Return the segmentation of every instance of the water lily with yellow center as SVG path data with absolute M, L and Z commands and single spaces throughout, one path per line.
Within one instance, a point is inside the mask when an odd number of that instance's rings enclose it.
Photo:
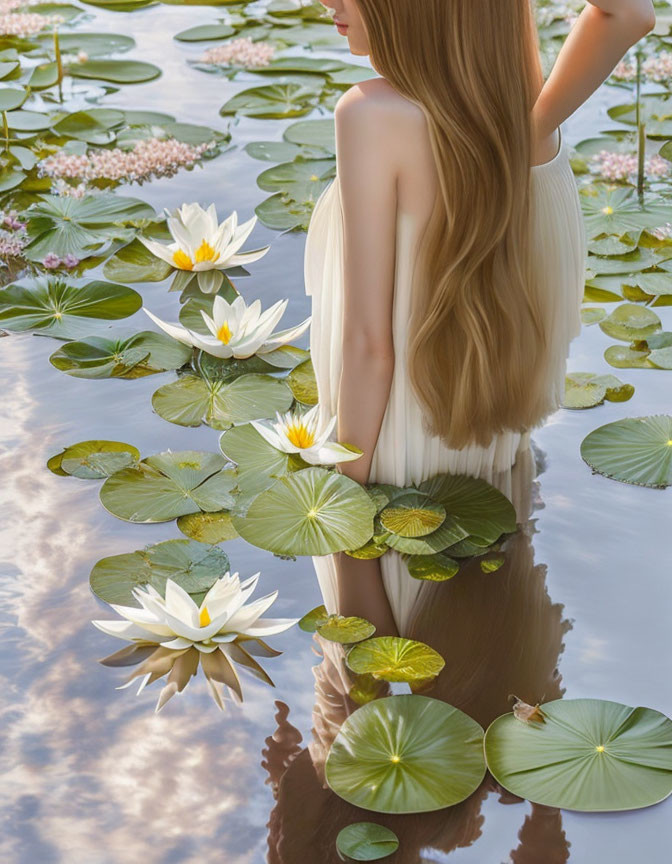
M 235 209 L 226 220 L 219 225 L 215 204 L 211 204 L 206 210 L 197 203 L 190 203 L 171 211 L 164 208 L 167 219 L 167 226 L 173 239 L 171 243 L 165 244 L 139 235 L 138 239 L 156 256 L 180 271 L 197 274 L 199 289 L 205 293 L 216 293 L 222 285 L 223 279 L 221 270 L 251 263 L 266 254 L 270 246 L 242 253 L 238 252 L 256 224 L 257 215 L 239 226 Z
M 330 465 L 359 458 L 363 454 L 360 449 L 329 440 L 337 420 L 336 414 L 323 424 L 320 420 L 319 404 L 304 412 L 276 412 L 276 422 L 269 420 L 252 421 L 252 425 L 267 442 L 282 452 L 299 454 L 307 463 L 315 465 Z
M 288 300 L 278 301 L 262 313 L 260 300 L 255 300 L 248 307 L 242 297 L 238 296 L 230 303 L 219 295 L 214 298 L 212 316 L 200 311 L 209 333 L 201 334 L 179 325 L 165 322 L 145 309 L 150 318 L 169 335 L 180 342 L 197 348 L 216 357 L 244 359 L 256 354 L 261 355 L 268 353 L 297 338 L 307 329 L 310 323 L 310 316 L 294 327 L 272 333 L 273 329 L 284 313 Z
M 243 666 L 266 683 L 273 683 L 253 655 L 269 657 L 280 653 L 269 647 L 261 638 L 283 632 L 296 623 L 298 619 L 261 618 L 279 595 L 276 591 L 248 604 L 246 602 L 255 589 L 260 573 L 256 574 L 241 583 L 238 573 L 227 572 L 215 582 L 198 606 L 186 591 L 171 579 L 166 580 L 165 597 L 151 585 L 133 588 L 133 595 L 141 607 L 130 607 L 109 604 L 124 620 L 94 620 L 93 624 L 107 634 L 129 641 L 133 645 L 99 661 L 108 666 L 126 666 L 140 664 L 123 687 L 129 686 L 137 678 L 142 678 L 138 693 L 148 684 L 166 675 L 168 680 L 159 697 L 157 711 L 176 693 L 183 691 L 200 664 L 219 708 L 223 707 L 224 685 L 237 700 L 242 700 L 242 689 L 234 664 Z

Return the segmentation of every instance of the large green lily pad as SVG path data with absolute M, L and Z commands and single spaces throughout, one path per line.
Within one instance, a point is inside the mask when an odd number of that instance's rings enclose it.
M 380 512 L 380 522 L 386 530 L 404 537 L 414 538 L 426 536 L 439 528 L 446 519 L 446 512 L 443 505 L 433 501 L 426 495 L 416 493 L 395 498 L 393 502 Z
M 114 339 L 94 336 L 65 344 L 50 356 L 50 362 L 58 369 L 74 377 L 91 379 L 112 378 L 133 379 L 180 368 L 192 357 L 192 349 L 163 334 L 152 331 L 143 331 L 130 337 Z
M 621 381 L 613 375 L 599 375 L 592 373 L 573 372 L 567 375 L 565 381 L 565 394 L 562 406 L 569 409 L 585 409 L 594 407 L 601 404 L 605 401 L 621 402 L 628 401 L 634 394 L 634 386 Z
M 182 451 L 174 452 L 169 450 L 143 459 L 136 467 L 128 468 L 118 472 L 107 479 L 100 490 L 100 499 L 106 510 L 121 519 L 139 523 L 169 521 L 181 516 L 202 511 L 215 512 L 232 507 L 235 502 L 231 492 L 236 483 L 235 471 L 225 468 L 226 461 L 219 454 L 196 451 Z
M 485 738 L 485 749 L 488 766 L 495 779 L 510 792 L 538 804 L 579 811 L 617 811 L 646 807 L 665 799 L 672 791 L 672 721 L 658 711 L 640 707 L 634 708 L 614 702 L 594 699 L 555 700 L 541 706 L 543 722 L 518 720 L 512 713 L 500 716 L 488 728 Z
M 369 861 L 378 860 L 394 853 L 399 848 L 399 840 L 394 832 L 384 826 L 369 822 L 359 822 L 347 826 L 338 833 L 336 840 L 337 849 L 341 856 L 347 856 L 347 859 L 357 861 Z
M 176 523 L 179 530 L 188 537 L 197 541 L 213 545 L 237 538 L 238 534 L 231 522 L 230 512 L 225 510 L 216 512 L 201 512 L 185 515 L 178 518 Z
M 644 339 L 662 329 L 662 324 L 656 313 L 646 307 L 631 303 L 624 303 L 619 306 L 606 318 L 599 322 L 600 328 L 608 335 L 614 338 L 627 341 L 638 339 Z
M 412 682 L 423 681 L 437 677 L 446 663 L 439 653 L 424 643 L 400 637 L 382 636 L 369 639 L 353 647 L 348 653 L 346 660 L 348 667 L 353 671 L 360 674 L 367 673 L 372 675 L 376 678 L 391 682 Z
M 73 339 L 90 334 L 98 320 L 116 320 L 125 318 L 135 313 L 142 305 L 142 298 L 136 291 L 123 285 L 101 281 L 93 281 L 78 285 L 60 278 L 38 277 L 34 282 L 27 284 L 16 282 L 0 291 L 0 326 L 9 330 L 20 331 L 32 330 L 61 339 Z
M 134 446 L 120 442 L 103 440 L 87 440 L 70 446 L 48 460 L 47 467 L 54 473 L 60 476 L 72 476 L 82 479 L 102 479 L 110 476 L 120 470 L 134 465 L 140 460 L 140 452 Z
M 344 475 L 318 467 L 309 467 L 280 478 L 269 488 L 255 497 L 244 515 L 232 514 L 233 525 L 242 537 L 252 544 L 280 555 L 322 555 L 362 546 L 372 536 L 375 507 L 370 498 L 360 485 Z
M 206 591 L 229 569 L 229 560 L 225 552 L 212 546 L 186 539 L 171 539 L 134 552 L 112 556 L 99 560 L 94 566 L 90 576 L 90 586 L 94 593 L 107 603 L 131 606 L 140 606 L 131 592 L 133 588 L 151 585 L 163 595 L 167 578 L 171 579 L 193 596 Z
M 477 789 L 485 775 L 485 761 L 483 753 L 483 730 L 477 722 L 447 703 L 417 694 L 404 694 L 377 699 L 359 708 L 345 720 L 332 745 L 325 764 L 325 774 L 328 785 L 340 797 L 358 807 L 380 813 L 414 813 L 434 811 L 462 802 Z
M 646 417 L 628 418 L 601 426 L 589 434 L 581 443 L 581 456 L 594 471 L 621 482 L 658 488 L 664 488 L 672 484 L 672 415 L 656 415 Z

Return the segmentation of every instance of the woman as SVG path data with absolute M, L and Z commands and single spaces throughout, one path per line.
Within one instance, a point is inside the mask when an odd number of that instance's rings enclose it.
M 507 491 L 507 472 L 530 443 L 529 434 L 561 403 L 569 343 L 579 333 L 586 244 L 578 196 L 560 126 L 606 78 L 628 48 L 655 26 L 652 0 L 591 0 L 578 17 L 544 85 L 530 0 L 331 0 L 335 22 L 355 55 L 368 55 L 378 76 L 351 87 L 338 101 L 335 111 L 337 172 L 314 206 L 306 242 L 305 291 L 313 297 L 311 348 L 322 413 L 338 417 L 338 439 L 361 448 L 363 456 L 340 466 L 341 472 L 360 482 L 414 483 L 443 471 L 479 476 Z M 379 632 L 393 633 L 405 624 L 393 612 L 406 606 L 398 592 L 414 590 L 399 554 L 388 551 L 380 560 L 360 561 L 343 554 L 314 559 L 323 591 L 342 614 L 375 614 Z M 385 587 L 392 607 L 382 612 Z

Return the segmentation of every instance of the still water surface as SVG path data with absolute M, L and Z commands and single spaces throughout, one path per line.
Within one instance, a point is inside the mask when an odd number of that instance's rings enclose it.
M 88 575 L 95 561 L 179 535 L 174 524 L 133 525 L 113 519 L 97 501 L 98 483 L 54 476 L 45 469 L 46 459 L 67 444 L 94 437 L 134 443 L 144 456 L 167 448 L 217 450 L 218 433 L 207 428 L 182 429 L 152 414 L 150 400 L 159 379 L 84 381 L 58 373 L 47 361 L 55 342 L 27 334 L 1 339 L 2 365 L 0 608 L 2 703 L 0 725 L 0 860 L 5 864 L 263 864 L 329 864 L 336 859 L 329 831 L 367 815 L 345 807 L 318 784 L 320 737 L 312 738 L 316 656 L 310 636 L 295 628 L 271 640 L 284 654 L 265 663 L 277 689 L 246 679 L 246 704 L 218 713 L 200 675 L 158 715 L 154 715 L 156 691 L 114 690 L 125 675 L 95 662 L 120 646 L 90 625 L 91 618 L 114 617 L 88 590 Z M 653 707 L 672 716 L 670 617 L 672 610 L 672 560 L 669 552 L 670 492 L 631 487 L 592 475 L 579 456 L 580 441 L 592 428 L 615 419 L 670 411 L 672 389 L 666 372 L 623 370 L 622 377 L 638 388 L 633 401 L 580 412 L 559 411 L 534 438 L 545 467 L 537 479 L 535 519 L 514 554 L 520 581 L 500 582 L 501 616 L 477 576 L 472 592 L 451 588 L 438 605 L 446 620 L 419 621 L 416 639 L 432 628 L 452 646 L 446 662 L 465 687 L 460 670 L 484 633 L 472 684 L 474 705 L 486 705 L 502 662 L 539 663 L 537 683 L 546 699 L 560 687 L 567 698 L 594 697 Z M 570 860 L 575 864 L 667 864 L 672 856 L 672 801 L 634 813 L 603 815 L 559 813 L 501 797 L 488 783 L 466 803 L 441 814 L 392 820 L 403 847 L 389 862 L 472 864 L 553 864 Z M 89 30 L 133 33 L 139 46 L 133 56 L 162 66 L 163 78 L 114 93 L 104 104 L 171 112 L 180 120 L 227 128 L 216 110 L 230 95 L 246 86 L 190 69 L 183 58 L 201 48 L 179 46 L 171 35 L 197 22 L 189 8 L 159 6 L 131 15 L 98 12 Z M 280 139 L 284 122 L 242 119 L 232 130 L 236 149 L 196 170 L 126 190 L 159 208 L 189 201 L 216 202 L 221 219 L 235 208 L 243 221 L 263 197 L 254 180 L 264 166 L 241 151 L 246 141 Z M 303 233 L 280 235 L 257 224 L 249 247 L 273 246 L 238 286 L 246 298 L 261 297 L 263 307 L 280 298 L 291 297 L 282 327 L 299 322 L 310 311 L 302 280 Z M 286 562 L 237 540 L 224 546 L 241 578 L 262 570 L 259 594 L 280 588 L 273 616 L 298 616 L 322 602 L 309 558 Z M 569 144 L 609 126 L 604 107 L 623 98 L 604 87 L 564 125 Z M 611 372 L 601 354 L 610 341 L 594 326 L 573 343 L 569 370 Z M 175 320 L 176 298 L 159 283 L 141 286 L 147 306 L 166 320 Z M 147 330 L 147 317 L 140 312 L 123 326 Z M 458 608 L 470 616 L 460 649 Z M 665 330 L 672 330 L 672 308 L 658 310 Z M 318 683 L 333 670 L 328 654 L 318 673 Z M 277 782 L 290 758 L 292 764 L 278 790 Z M 325 705 L 317 703 L 322 730 Z M 211 19 L 204 6 L 198 23 Z

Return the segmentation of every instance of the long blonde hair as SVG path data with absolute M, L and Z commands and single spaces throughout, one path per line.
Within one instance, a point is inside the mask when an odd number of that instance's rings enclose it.
M 426 431 L 458 449 L 473 442 L 487 447 L 494 435 L 508 429 L 523 431 L 538 424 L 553 407 L 548 390 L 548 342 L 533 273 L 530 227 L 532 108 L 543 81 L 532 0 L 356 0 L 369 38 L 371 63 L 399 93 L 423 108 L 440 181 L 432 213 L 418 248 L 408 338 L 408 361 L 410 380 L 422 408 Z

